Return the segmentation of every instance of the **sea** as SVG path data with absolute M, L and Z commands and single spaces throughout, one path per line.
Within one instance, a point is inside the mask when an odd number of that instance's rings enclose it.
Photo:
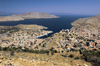
M 47 29 L 46 30 L 54 31 L 53 32 L 47 35 L 40 37 L 38 38 L 46 38 L 53 34 L 54 33 L 58 32 L 63 29 L 71 29 L 72 27 L 71 23 L 80 18 L 84 18 L 91 17 L 91 15 L 56 15 L 60 17 L 58 18 L 49 18 L 35 19 L 27 19 L 20 21 L 12 21 L 0 22 L 0 26 L 14 26 L 19 24 L 23 24 L 27 25 L 34 24 L 44 26 L 49 28 Z

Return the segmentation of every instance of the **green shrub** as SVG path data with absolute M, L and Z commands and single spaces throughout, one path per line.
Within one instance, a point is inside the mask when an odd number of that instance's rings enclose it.
M 78 60 L 79 58 L 79 56 L 75 57 L 75 60 Z
M 54 55 L 54 52 L 52 50 L 51 55 Z
M 72 58 L 75 56 L 72 54 L 70 54 L 69 57 Z
M 12 57 L 14 55 L 14 51 L 11 51 L 10 54 Z

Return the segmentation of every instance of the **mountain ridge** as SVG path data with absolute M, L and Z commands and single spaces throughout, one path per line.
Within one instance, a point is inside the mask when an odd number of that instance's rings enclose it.
M 80 18 L 81 19 L 75 20 L 74 22 L 71 23 L 73 27 L 71 28 L 71 30 L 69 31 L 78 33 L 81 30 L 85 29 L 85 30 L 89 30 L 92 34 L 100 34 L 100 15 L 94 16 L 93 17 L 88 17 L 88 18 Z M 97 32 L 95 32 L 95 29 Z M 95 32 L 95 33 L 94 33 Z
M 25 14 L 12 15 L 10 16 L 0 16 L 0 22 L 5 21 L 17 21 L 27 19 L 40 18 L 58 18 L 58 16 L 47 14 L 49 13 L 45 13 L 35 12 L 29 12 Z

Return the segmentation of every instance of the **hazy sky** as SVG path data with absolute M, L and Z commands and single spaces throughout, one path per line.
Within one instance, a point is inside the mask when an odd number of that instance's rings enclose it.
M 70 13 L 77 14 L 96 15 L 100 14 L 100 0 L 0 0 L 0 11 L 3 12 L 18 13 L 34 12 L 38 12 L 53 13 Z

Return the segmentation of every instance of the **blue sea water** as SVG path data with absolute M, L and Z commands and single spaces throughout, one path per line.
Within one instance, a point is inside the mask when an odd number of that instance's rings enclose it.
M 80 18 L 84 18 L 91 17 L 90 15 L 57 15 L 61 17 L 57 18 L 53 18 L 39 19 L 27 19 L 20 21 L 12 21 L 0 22 L 0 25 L 7 26 L 14 26 L 20 24 L 29 24 L 27 25 L 34 24 L 41 25 L 47 27 L 49 28 L 47 30 L 53 31 L 53 33 L 49 34 L 46 36 L 41 37 L 41 38 L 45 38 L 49 36 L 54 33 L 58 32 L 63 29 L 71 29 L 72 26 L 71 23 Z

